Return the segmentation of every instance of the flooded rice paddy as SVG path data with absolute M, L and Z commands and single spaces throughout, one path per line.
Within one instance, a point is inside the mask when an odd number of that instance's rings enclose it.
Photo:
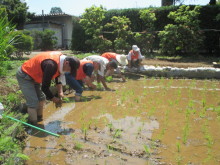
M 66 164 L 109 164 L 113 165 L 118 164 L 192 164 L 196 165 L 203 164 L 220 164 L 220 81 L 211 80 L 168 79 L 162 78 L 158 79 L 141 77 L 130 78 L 124 83 L 116 80 L 107 84 L 116 91 L 86 91 L 83 93 L 84 97 L 82 102 L 76 102 L 64 103 L 62 108 L 57 108 L 51 103 L 47 104 L 44 113 L 44 121 L 39 124 L 47 130 L 62 135 L 58 138 L 32 129 L 29 133 L 31 135 L 27 138 L 24 153 L 31 157 L 25 164 L 48 164 L 53 165 L 57 164 L 61 165 Z M 71 94 L 67 96 L 72 99 L 74 95 Z

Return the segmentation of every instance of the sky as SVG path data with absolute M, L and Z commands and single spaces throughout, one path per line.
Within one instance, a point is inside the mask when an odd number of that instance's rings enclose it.
M 98 7 L 101 5 L 108 10 L 112 9 L 116 9 L 137 8 L 144 8 L 152 6 L 153 7 L 160 7 L 161 5 L 161 0 L 22 0 L 26 2 L 28 7 L 29 7 L 28 11 L 32 13 L 41 14 L 43 9 L 44 13 L 45 14 L 49 14 L 52 7 L 60 7 L 63 12 L 70 15 L 79 16 L 83 14 L 86 8 L 88 8 L 94 5 Z M 205 5 L 209 3 L 209 0 L 184 0 L 184 4 L 189 5 L 189 4 L 200 5 Z

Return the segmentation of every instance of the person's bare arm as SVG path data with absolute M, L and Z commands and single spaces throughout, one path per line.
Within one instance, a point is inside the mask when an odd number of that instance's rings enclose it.
M 57 87 L 58 95 L 61 99 L 62 98 L 64 97 L 62 84 L 57 84 L 56 87 Z
M 104 86 L 105 90 L 111 90 L 110 87 L 109 89 L 106 83 L 105 78 L 102 76 L 98 75 L 99 82 L 100 80 L 103 86 Z
M 91 78 L 89 76 L 85 76 L 87 77 L 83 80 L 88 87 L 94 89 L 96 89 L 96 85 L 93 84 L 92 82 L 93 82 Z

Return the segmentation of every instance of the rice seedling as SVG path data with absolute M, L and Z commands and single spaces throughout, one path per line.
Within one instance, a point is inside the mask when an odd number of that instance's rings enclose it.
M 72 138 L 74 140 L 76 136 L 74 133 L 71 133 L 70 135 Z
M 203 126 L 202 131 L 207 142 L 207 145 L 210 149 L 214 143 L 213 139 L 211 135 L 208 130 L 208 122 L 206 119 L 206 122 Z
M 150 111 L 148 113 L 149 116 L 151 116 L 155 113 L 156 107 L 152 107 Z
M 212 150 L 210 148 L 207 153 L 207 157 L 205 158 L 203 162 L 204 162 L 206 165 L 208 161 L 213 160 Z
M 113 80 L 112 76 L 109 76 L 105 78 L 106 80 L 106 82 L 111 82 Z
M 83 148 L 83 144 L 82 144 L 78 142 L 76 142 L 74 146 L 74 149 L 77 150 L 81 150 Z
M 143 95 L 142 93 L 143 96 L 147 96 L 147 90 L 145 88 L 143 91 Z
M 87 139 L 88 127 L 87 127 L 84 125 L 82 129 L 82 131 L 84 135 L 84 140 L 87 141 Z
M 110 132 L 114 131 L 113 130 L 113 126 L 112 122 L 107 125 L 108 127 Z
M 142 131 L 142 126 L 140 126 L 137 131 L 137 135 L 140 135 Z
M 178 155 L 176 158 L 176 163 L 179 165 L 181 164 L 182 159 L 183 159 L 181 155 Z
M 144 150 L 146 154 L 150 155 L 151 153 L 150 147 L 149 146 L 145 144 L 143 147 L 144 147 Z
M 122 130 L 120 129 L 116 129 L 114 134 L 113 137 L 114 138 L 120 138 L 121 136 Z
M 135 99 L 134 97 L 134 102 L 139 103 L 139 98 L 137 96 Z
M 186 144 L 189 133 L 189 123 L 188 120 L 183 129 L 183 143 Z
M 170 106 L 174 106 L 172 105 L 174 104 L 172 100 L 168 100 Z
M 180 152 L 181 146 L 180 142 L 177 142 L 177 144 L 176 142 L 177 152 Z

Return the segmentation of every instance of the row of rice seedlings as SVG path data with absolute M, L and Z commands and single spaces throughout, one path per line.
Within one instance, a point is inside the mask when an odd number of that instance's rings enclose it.
M 158 138 L 160 141 L 162 139 L 164 135 L 168 125 L 169 117 L 170 110 L 166 110 L 165 115 L 165 119 L 163 125 L 164 126 L 161 131 Z
M 202 111 L 200 111 L 199 115 L 202 119 L 203 118 L 206 116 L 206 110 L 207 112 L 206 107 L 206 101 L 203 97 L 202 104 Z
M 188 108 L 186 109 L 185 114 L 186 119 L 185 121 L 185 125 L 183 129 L 183 136 L 182 134 L 183 138 L 183 144 L 186 144 L 189 134 L 190 124 L 190 117 L 192 113 L 195 113 L 195 111 L 193 107 L 193 102 L 191 99 L 188 104 Z
M 204 135 L 205 141 L 206 139 L 208 149 L 207 156 L 204 160 L 204 163 L 208 162 L 209 160 L 213 159 L 212 151 L 212 147 L 214 143 L 214 141 L 209 131 L 208 130 L 208 120 L 206 120 L 202 128 L 202 131 Z

